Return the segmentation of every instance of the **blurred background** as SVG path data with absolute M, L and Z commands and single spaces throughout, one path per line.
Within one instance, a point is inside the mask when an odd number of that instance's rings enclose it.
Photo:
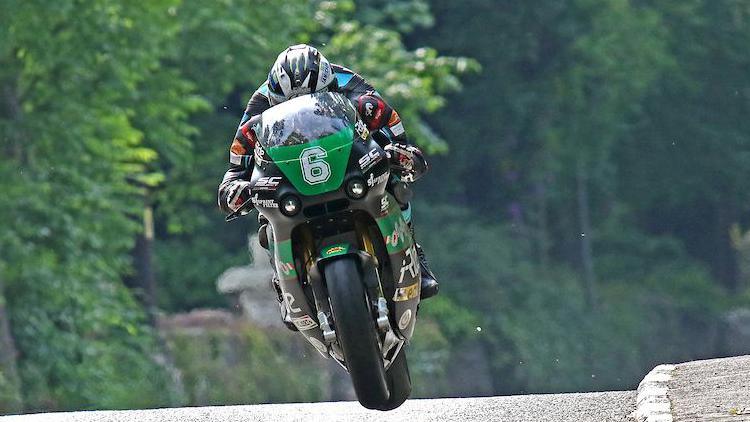
M 750 0 L 562 0 L 496 1 L 398 0 L 285 2 L 268 0 L 0 1 L 0 413 L 87 409 L 332 400 L 353 398 L 345 373 L 281 326 L 269 285 L 248 250 L 248 236 L 257 230 L 253 217 L 226 225 L 216 206 L 216 187 L 227 165 L 229 144 L 250 94 L 262 83 L 277 54 L 288 45 L 305 41 L 318 47 L 331 60 L 361 73 L 400 111 L 409 136 L 431 155 L 432 172 L 416 185 L 415 221 L 419 237 L 442 284 L 440 295 L 422 305 L 417 334 L 408 350 L 417 397 L 461 396 L 632 389 L 656 363 L 750 353 L 750 117 Z

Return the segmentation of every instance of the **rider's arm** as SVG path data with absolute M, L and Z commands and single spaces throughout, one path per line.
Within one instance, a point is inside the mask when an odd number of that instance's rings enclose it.
M 332 68 L 335 74 L 337 84 L 336 89 L 344 94 L 357 105 L 359 114 L 373 134 L 380 131 L 383 136 L 375 136 L 377 142 L 383 147 L 391 143 L 409 144 L 399 114 L 380 96 L 375 88 L 360 75 L 347 68 L 333 63 Z
M 408 140 L 402 123 L 399 115 L 376 91 L 372 90 L 365 93 L 357 98 L 357 106 L 359 114 L 371 131 L 375 132 L 379 131 L 385 136 L 378 140 L 382 147 L 390 143 L 408 144 Z
M 357 100 L 358 111 L 370 130 L 374 132 L 373 137 L 388 152 L 392 168 L 400 172 L 403 180 L 409 182 L 415 181 L 423 176 L 428 169 L 428 164 L 421 150 L 414 145 L 410 145 L 399 115 L 379 94 L 373 90 L 361 95 Z
M 224 212 L 231 212 L 230 201 L 235 208 L 246 200 L 249 192 L 243 192 L 246 183 L 252 175 L 255 140 L 251 127 L 254 121 L 251 122 L 252 117 L 257 116 L 270 107 L 267 97 L 263 92 L 264 84 L 252 96 L 248 103 L 233 140 L 230 150 L 230 166 L 218 188 L 218 205 Z
M 252 174 L 253 162 L 253 149 L 254 143 L 250 143 L 247 136 L 241 134 L 235 136 L 230 149 L 230 165 L 218 187 L 218 205 L 224 212 L 230 212 L 249 198 L 249 192 L 242 192 Z M 243 127 L 250 122 L 245 122 L 238 130 L 238 134 L 242 131 Z
M 373 137 L 389 154 L 392 169 L 400 173 L 402 180 L 410 182 L 418 179 L 427 171 L 428 166 L 423 154 L 419 148 L 409 144 L 404 128 L 399 115 L 364 78 L 349 69 L 332 63 L 332 68 L 336 76 L 337 85 L 336 89 L 343 93 L 356 104 L 359 114 L 373 135 Z

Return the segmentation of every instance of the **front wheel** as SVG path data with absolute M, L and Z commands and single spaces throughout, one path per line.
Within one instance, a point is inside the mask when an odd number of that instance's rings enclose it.
M 378 410 L 391 410 L 397 408 L 407 400 L 411 392 L 411 381 L 406 356 L 406 351 L 402 349 L 389 368 L 386 375 L 389 388 L 390 395 L 388 400 L 378 407 Z
M 363 278 L 356 261 L 351 257 L 342 257 L 327 264 L 324 270 L 336 331 L 358 400 L 365 407 L 371 409 L 383 409 L 389 401 L 389 388 L 377 339 L 377 334 L 365 292 Z

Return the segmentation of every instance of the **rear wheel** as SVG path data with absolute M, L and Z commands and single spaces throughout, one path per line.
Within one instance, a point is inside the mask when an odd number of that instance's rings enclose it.
M 350 257 L 343 257 L 328 263 L 324 270 L 338 340 L 341 346 L 357 397 L 360 403 L 366 408 L 385 410 L 389 401 L 389 383 L 383 365 L 380 349 L 378 345 L 377 334 L 365 293 L 363 279 L 356 261 Z

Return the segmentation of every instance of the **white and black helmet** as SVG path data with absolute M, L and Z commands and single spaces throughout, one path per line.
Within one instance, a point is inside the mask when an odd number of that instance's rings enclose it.
M 278 56 L 268 75 L 269 104 L 274 105 L 295 97 L 324 90 L 333 82 L 334 78 L 330 63 L 317 49 L 305 44 L 301 44 L 288 47 Z

